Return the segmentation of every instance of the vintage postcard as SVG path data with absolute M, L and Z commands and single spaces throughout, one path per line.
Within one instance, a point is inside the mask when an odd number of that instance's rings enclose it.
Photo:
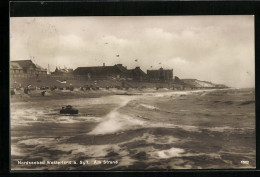
M 255 110 L 255 76 L 254 15 L 230 15 L 228 16 L 100 16 L 62 17 L 10 17 L 10 126 L 11 170 L 65 170 L 89 171 L 94 170 L 159 170 L 192 169 L 254 169 L 256 165 Z

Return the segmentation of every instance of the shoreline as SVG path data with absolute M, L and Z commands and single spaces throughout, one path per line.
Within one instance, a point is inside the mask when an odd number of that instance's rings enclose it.
M 166 88 L 158 90 L 148 88 L 150 89 L 145 89 L 139 90 L 135 89 L 123 90 L 113 89 L 107 90 L 103 89 L 92 91 L 94 90 L 86 91 L 81 91 L 77 89 L 73 90 L 75 91 L 63 90 L 64 91 L 58 90 L 53 91 L 49 90 L 46 90 L 46 95 L 42 97 L 41 92 L 45 90 L 34 90 L 29 94 L 27 94 L 23 93 L 23 90 L 16 91 L 16 95 L 10 95 L 10 103 L 24 102 L 33 101 L 43 101 L 54 100 L 54 99 L 58 100 L 65 99 L 86 98 L 98 98 L 106 96 L 118 95 L 124 96 L 122 95 L 129 96 L 140 95 L 144 94 L 163 93 L 171 93 L 192 92 L 202 92 L 220 90 L 236 90 L 240 88 L 230 88 L 220 89 L 216 88 L 212 89 L 205 89 L 183 90 L 176 90 L 166 89 Z M 247 89 L 255 89 L 253 88 L 244 88 Z

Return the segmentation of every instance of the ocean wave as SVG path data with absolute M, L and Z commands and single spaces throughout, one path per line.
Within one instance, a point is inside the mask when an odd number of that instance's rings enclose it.
M 102 118 L 105 120 L 100 123 L 90 132 L 87 134 L 101 134 L 112 133 L 116 132 L 120 130 L 124 130 L 129 129 L 129 127 L 141 125 L 143 125 L 144 122 L 142 120 L 136 119 L 130 116 L 123 114 L 121 114 L 118 110 L 123 107 L 127 105 L 130 101 L 134 99 L 134 97 L 129 97 L 121 96 L 119 97 L 120 101 L 119 106 L 114 109 L 108 114 L 104 117 Z
M 167 158 L 178 157 L 183 156 L 181 155 L 185 152 L 184 149 L 178 148 L 169 148 L 171 149 L 163 150 L 159 150 L 151 153 L 151 155 L 152 157 L 165 159 Z
M 241 105 L 246 105 L 255 103 L 255 100 L 248 100 L 250 101 L 245 101 L 240 104 Z
M 145 104 L 141 104 L 139 105 L 148 109 L 155 110 L 161 110 L 157 107 Z
M 139 125 L 143 125 L 144 123 L 144 121 L 132 118 L 133 117 L 126 115 L 118 113 L 120 112 L 114 111 L 112 112 L 111 112 L 103 119 L 106 119 L 99 124 L 90 132 L 87 134 L 101 134 L 114 133 L 121 130 L 127 130 L 131 128 L 131 127 L 135 127 Z

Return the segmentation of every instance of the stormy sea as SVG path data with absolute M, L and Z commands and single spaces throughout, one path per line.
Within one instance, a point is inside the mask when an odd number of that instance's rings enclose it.
M 10 110 L 11 134 L 11 170 L 100 170 L 163 170 L 186 169 L 228 169 L 255 168 L 256 159 L 255 124 L 255 89 L 222 89 L 179 91 L 152 91 L 148 89 L 135 94 L 115 94 L 97 98 L 49 99 L 21 101 L 16 102 L 11 100 Z M 79 110 L 79 115 L 60 115 L 59 111 L 63 105 L 71 105 Z

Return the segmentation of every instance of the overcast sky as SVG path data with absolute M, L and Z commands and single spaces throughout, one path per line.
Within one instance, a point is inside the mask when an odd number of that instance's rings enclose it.
M 183 78 L 194 78 L 220 84 L 222 83 L 232 87 L 255 87 L 254 55 L 254 16 L 158 16 L 140 17 L 29 17 L 12 17 L 10 21 L 10 60 L 20 60 L 31 59 L 36 63 L 47 69 L 48 63 L 52 71 L 57 66 L 62 67 L 75 68 L 81 66 L 102 66 L 104 62 L 107 66 L 120 63 L 126 66 L 130 69 L 139 66 L 146 72 L 147 69 L 157 69 L 161 67 L 168 69 L 173 69 L 174 75 Z

